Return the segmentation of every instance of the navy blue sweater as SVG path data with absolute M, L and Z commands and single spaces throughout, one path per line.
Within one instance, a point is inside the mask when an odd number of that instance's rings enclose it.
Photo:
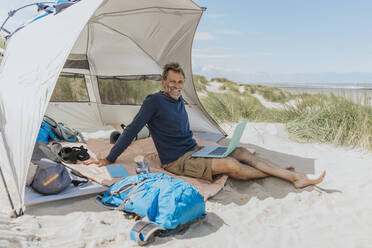
M 195 147 L 196 142 L 193 138 L 193 132 L 190 130 L 188 116 L 184 104 L 182 96 L 177 100 L 175 100 L 163 94 L 163 92 L 159 92 L 148 96 L 144 101 L 139 111 L 133 120 L 131 124 L 126 127 L 113 147 L 106 159 L 112 163 L 116 161 L 117 157 L 129 146 L 139 131 L 146 125 L 147 123 L 162 164 L 167 164 L 178 159 L 178 158 Z

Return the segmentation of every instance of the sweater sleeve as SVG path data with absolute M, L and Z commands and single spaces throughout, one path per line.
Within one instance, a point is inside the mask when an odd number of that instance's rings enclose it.
M 140 130 L 152 119 L 155 113 L 156 109 L 154 99 L 151 95 L 146 98 L 141 107 L 139 111 L 131 123 L 125 128 L 115 144 L 112 148 L 109 154 L 106 158 L 110 163 L 114 163 L 116 160 L 125 150 L 131 143 Z

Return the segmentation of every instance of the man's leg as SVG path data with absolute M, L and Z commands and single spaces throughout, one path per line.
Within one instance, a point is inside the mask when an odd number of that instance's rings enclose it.
M 270 175 L 284 179 L 293 183 L 296 188 L 302 188 L 313 184 L 317 184 L 321 182 L 325 176 L 325 172 L 319 177 L 314 179 L 310 179 L 304 174 L 297 173 L 290 171 L 291 167 L 286 168 L 282 168 L 271 162 L 253 155 L 249 151 L 244 148 L 239 147 L 231 154 L 229 158 L 217 159 L 212 159 L 212 175 L 225 173 L 234 178 L 244 180 L 256 178 L 262 178 Z
M 223 174 L 227 174 L 233 178 L 242 180 L 246 180 L 258 178 L 263 178 L 269 176 L 269 175 L 261 171 L 249 166 L 242 164 L 237 160 L 233 158 L 229 157 L 225 158 L 218 158 L 212 159 L 212 174 L 214 175 Z
M 310 179 L 304 174 L 297 173 L 280 167 L 277 165 L 269 161 L 253 155 L 246 149 L 242 147 L 237 147 L 230 155 L 231 157 L 244 164 L 251 166 L 265 174 L 277 177 L 284 179 L 293 183 L 296 188 L 301 188 L 305 187 L 309 185 L 316 184 L 320 183 L 323 179 L 325 175 L 325 171 L 320 177 L 314 179 Z M 213 172 L 213 163 L 212 161 L 212 174 Z
M 236 179 L 245 180 L 260 178 L 263 178 L 271 175 L 265 173 L 246 164 L 244 164 L 240 162 L 234 158 L 230 157 L 226 157 L 228 158 L 220 158 L 212 159 L 212 175 L 225 174 L 227 174 L 232 177 Z M 283 168 L 286 170 L 294 170 L 293 166 L 287 166 Z

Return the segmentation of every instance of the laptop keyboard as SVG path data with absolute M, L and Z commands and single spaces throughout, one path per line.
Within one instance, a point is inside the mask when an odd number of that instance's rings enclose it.
M 227 148 L 228 147 L 219 147 L 209 153 L 208 155 L 222 155 L 226 152 Z

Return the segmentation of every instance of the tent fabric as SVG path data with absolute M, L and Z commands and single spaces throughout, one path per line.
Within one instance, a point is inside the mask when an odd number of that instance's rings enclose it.
M 88 128 L 94 129 L 98 125 L 102 123 L 97 103 L 82 103 L 66 102 L 60 103 L 56 102 L 58 103 L 53 103 L 49 104 L 46 112 L 48 116 L 49 116 L 58 122 L 62 121 L 67 124 L 71 127 L 78 129 L 90 129 Z
M 105 1 L 96 12 L 84 28 L 70 53 L 76 56 L 87 57 L 90 69 L 86 73 L 91 76 L 108 77 L 112 76 L 119 77 L 132 77 L 138 75 L 160 75 L 162 66 L 172 60 L 180 62 L 185 71 L 186 79 L 184 94 L 184 99 L 199 111 L 203 117 L 191 122 L 191 129 L 198 131 L 208 131 L 216 133 L 223 133 L 223 132 L 202 107 L 196 94 L 192 80 L 191 63 L 191 50 L 194 33 L 202 13 L 201 9 L 191 1 L 141 1 Z M 129 124 L 135 114 L 126 112 L 128 106 L 98 105 L 102 124 L 107 125 L 120 123 Z M 100 103 L 99 92 L 94 82 L 94 98 Z M 53 115 L 55 109 L 49 106 L 48 114 Z M 70 118 L 63 121 L 70 125 L 70 121 L 77 122 Z M 63 102 L 58 105 L 63 107 Z M 191 120 L 194 115 L 189 115 Z M 91 81 L 97 81 L 93 77 Z
M 25 183 L 28 166 L 41 122 L 60 72 L 66 59 L 78 36 L 89 18 L 100 5 L 102 0 L 81 1 L 81 2 L 55 16 L 50 15 L 28 26 L 15 34 L 8 44 L 0 70 L 0 88 L 5 90 L 0 91 L 1 119 L 0 128 L 1 132 L 0 151 L 0 165 L 5 175 L 5 179 L 10 190 L 15 210 L 23 209 L 24 201 Z M 11 209 L 0 208 L 10 214 Z
M 83 0 L 55 15 L 49 15 L 30 24 L 13 35 L 8 43 L 0 69 L 0 87 L 7 90 L 0 91 L 0 167 L 5 175 L 5 182 L 9 188 L 15 210 L 23 209 L 26 175 L 32 152 L 43 115 L 47 114 L 58 121 L 62 121 L 72 127 L 83 128 L 101 127 L 108 124 L 129 123 L 138 111 L 140 105 L 114 105 L 102 104 L 98 87 L 97 77 L 134 77 L 146 75 L 159 76 L 163 65 L 171 61 L 178 61 L 184 69 L 186 77 L 183 97 L 188 102 L 187 111 L 189 115 L 191 129 L 194 131 L 224 134 L 222 130 L 203 108 L 196 94 L 192 79 L 191 62 L 191 51 L 194 34 L 202 14 L 202 9 L 190 0 L 120 0 Z M 61 72 L 84 75 L 90 102 L 49 102 L 57 80 Z M 11 213 L 12 210 L 2 185 L 0 191 L 0 211 Z M 80 61 L 78 65 L 70 61 Z M 75 68 L 65 68 L 70 66 Z
M 161 74 L 161 69 L 157 63 L 147 54 L 127 37 L 108 28 L 100 24 L 93 24 L 90 29 L 93 36 L 98 36 L 94 38 L 94 43 L 89 46 L 90 64 L 93 74 L 106 76 L 127 75 L 141 75 L 142 73 L 149 74 Z M 116 51 L 126 51 L 122 53 Z M 97 33 L 101 35 L 96 35 Z

